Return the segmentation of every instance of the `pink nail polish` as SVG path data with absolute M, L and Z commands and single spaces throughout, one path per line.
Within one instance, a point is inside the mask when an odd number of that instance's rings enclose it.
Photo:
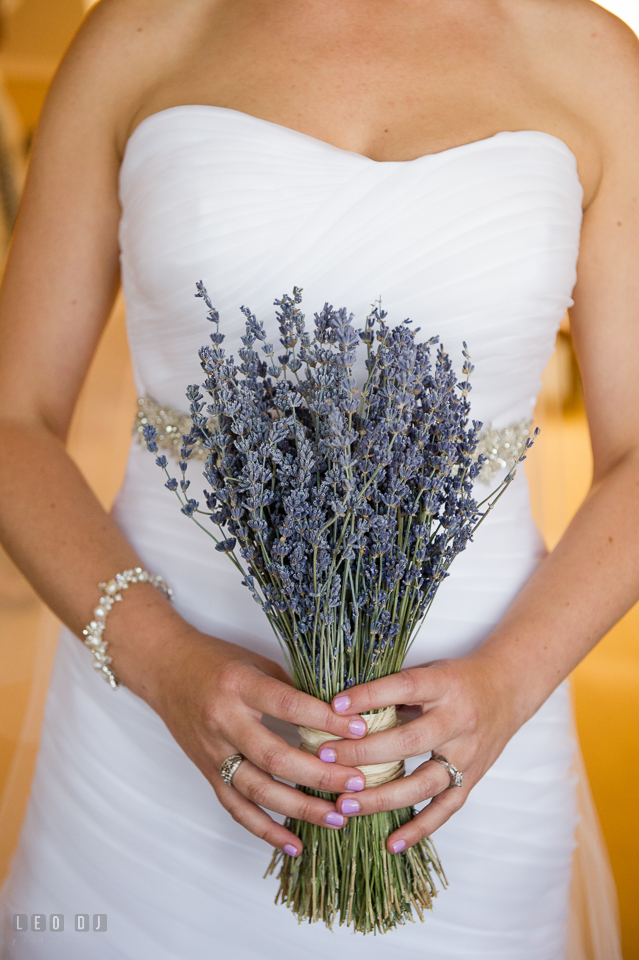
M 333 709 L 338 713 L 343 713 L 350 705 L 350 697 L 343 695 L 339 695 L 334 699 L 333 704 Z
M 341 805 L 341 809 L 342 813 L 348 815 L 352 814 L 359 813 L 360 809 L 360 804 L 355 800 L 350 798 L 342 799 Z
M 366 735 L 367 727 L 365 721 L 358 719 L 354 719 L 349 725 L 349 731 L 353 734 L 359 737 Z
M 345 819 L 342 815 L 336 812 L 331 812 L 325 816 L 325 822 L 331 826 L 340 827 L 344 825 Z
M 392 850 L 394 854 L 398 853 L 402 851 L 406 848 L 406 842 L 403 840 L 397 840 L 392 845 Z
M 283 846 L 283 851 L 290 856 L 294 857 L 298 855 L 297 849 L 291 844 L 287 844 Z
M 320 750 L 319 754 L 319 758 L 323 761 L 327 763 L 334 763 L 336 760 L 336 752 L 330 748 L 325 747 Z
M 364 777 L 356 776 L 349 779 L 346 784 L 346 790 L 356 792 L 363 790 L 365 786 L 365 782 Z

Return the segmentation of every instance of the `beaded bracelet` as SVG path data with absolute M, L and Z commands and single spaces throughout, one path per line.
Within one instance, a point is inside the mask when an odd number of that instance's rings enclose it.
M 85 638 L 84 643 L 94 654 L 93 667 L 101 672 L 105 679 L 114 690 L 119 686 L 119 682 L 109 666 L 113 659 L 107 653 L 108 647 L 107 641 L 103 639 L 103 635 L 107 617 L 115 602 L 119 602 L 123 599 L 121 591 L 128 589 L 129 585 L 142 582 L 149 583 L 161 591 L 170 602 L 174 593 L 161 576 L 151 574 L 139 566 L 119 573 L 111 580 L 97 584 L 103 593 L 97 606 L 94 611 L 94 618 L 82 632 Z

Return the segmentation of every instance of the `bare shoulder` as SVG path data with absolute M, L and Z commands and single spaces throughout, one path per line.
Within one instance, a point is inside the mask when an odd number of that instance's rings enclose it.
M 89 11 L 66 53 L 54 79 L 43 116 L 44 124 L 48 114 L 60 115 L 73 110 L 86 124 L 112 130 L 115 147 L 121 151 L 137 112 L 151 92 L 184 63 L 191 43 L 195 40 L 215 4 L 210 0 L 100 0 Z
M 592 0 L 518 0 L 508 9 L 519 30 L 522 47 L 527 50 L 539 76 L 546 75 L 548 83 L 575 113 L 597 126 L 603 123 L 604 127 L 617 116 L 635 112 L 639 97 L 639 39 L 626 23 Z
M 610 65 L 612 60 L 620 56 L 631 60 L 637 53 L 639 43 L 633 30 L 618 17 L 593 0 L 503 0 L 502 10 L 510 22 L 518 27 L 523 42 L 527 41 L 533 47 L 552 53 L 560 53 L 569 59 L 572 64 L 593 65 L 594 56 L 596 68 Z
M 588 203 L 594 199 L 606 170 L 622 161 L 635 164 L 639 143 L 639 39 L 626 23 L 592 0 L 505 0 L 503 8 L 517 37 L 517 48 L 522 54 L 523 67 L 538 100 L 546 105 L 549 115 L 557 117 L 557 134 L 569 143 L 578 159 Z

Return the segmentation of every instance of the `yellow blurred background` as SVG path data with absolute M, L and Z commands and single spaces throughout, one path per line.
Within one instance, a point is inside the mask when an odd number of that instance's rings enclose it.
M 579 666 L 573 677 L 576 718 L 585 761 L 610 856 L 619 894 L 625 960 L 639 960 L 639 832 L 636 823 L 639 813 L 639 610 L 636 606 Z M 37 747 L 41 703 L 55 643 L 55 622 L 5 555 L 0 550 L 0 798 L 10 775 L 13 789 L 6 791 L 0 822 L 6 825 L 0 840 L 0 883 L 4 875 L 15 842 L 28 790 L 28 776 Z M 547 370 L 537 416 L 544 430 L 528 463 L 536 518 L 550 548 L 556 543 L 589 487 L 591 462 L 588 432 L 580 396 L 578 375 L 567 328 L 560 333 L 556 351 Z M 126 343 L 123 304 L 118 302 L 88 376 L 75 414 L 69 449 L 105 505 L 110 505 L 122 476 L 136 402 Z M 0 75 L 4 78 L 5 108 L 18 152 L 27 150 L 47 88 L 57 64 L 90 2 L 75 0 L 0 0 L 3 24 L 0 52 Z M 608 0 L 601 4 L 616 13 L 639 32 L 639 0 Z

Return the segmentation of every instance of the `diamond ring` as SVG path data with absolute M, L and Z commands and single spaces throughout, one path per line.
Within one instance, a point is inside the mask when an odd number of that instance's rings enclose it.
M 220 767 L 220 774 L 222 779 L 227 785 L 231 785 L 232 779 L 240 764 L 246 758 L 241 754 L 237 754 L 229 757 L 224 760 Z
M 455 787 L 461 787 L 463 784 L 463 774 L 451 763 L 443 756 L 432 751 L 431 759 L 441 764 L 448 772 L 450 779 L 448 789 Z

